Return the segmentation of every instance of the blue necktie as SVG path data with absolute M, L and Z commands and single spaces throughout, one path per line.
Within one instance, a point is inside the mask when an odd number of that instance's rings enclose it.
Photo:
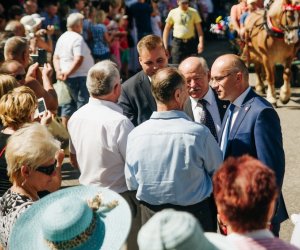
M 210 113 L 207 108 L 207 103 L 208 103 L 205 99 L 201 99 L 197 102 L 202 105 L 204 115 L 200 117 L 200 123 L 208 127 L 212 135 L 213 135 L 217 142 L 218 142 L 218 139 L 216 130 L 214 122 L 212 117 Z
M 230 132 L 231 125 L 233 113 L 234 113 L 235 106 L 234 104 L 230 104 L 229 106 L 229 110 L 227 119 L 227 123 L 226 124 L 223 131 L 223 136 L 221 137 L 221 141 L 223 137 L 224 138 L 223 141 L 224 141 L 223 146 L 221 149 L 223 153 L 223 158 L 225 158 L 225 155 L 228 141 Z

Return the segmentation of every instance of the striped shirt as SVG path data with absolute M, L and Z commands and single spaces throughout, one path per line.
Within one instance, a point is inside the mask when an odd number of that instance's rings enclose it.
M 227 236 L 227 238 L 231 244 L 232 243 L 237 249 L 246 250 L 283 250 L 281 249 L 288 250 L 296 250 L 300 248 L 298 248 L 288 243 L 287 243 L 280 239 L 275 237 L 274 236 L 269 230 L 265 229 L 266 230 L 259 230 L 244 234 L 242 234 L 232 233 Z

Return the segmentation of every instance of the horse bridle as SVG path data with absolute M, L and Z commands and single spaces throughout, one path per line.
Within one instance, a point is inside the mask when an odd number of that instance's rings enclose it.
M 289 32 L 292 30 L 298 29 L 300 28 L 300 24 L 299 21 L 297 26 L 294 26 L 282 25 L 282 20 L 285 13 L 289 11 L 299 11 L 300 13 L 300 5 L 284 4 L 283 6 L 283 10 L 280 16 L 280 20 L 279 27 L 276 27 L 272 26 L 272 22 L 271 18 L 267 15 L 271 5 L 273 4 L 274 0 L 270 0 L 266 6 L 265 5 L 264 16 L 264 26 L 267 31 L 267 33 L 271 35 L 272 36 L 279 38 L 283 38 L 285 32 Z
M 283 7 L 282 12 L 280 16 L 280 20 L 284 19 L 283 18 L 284 14 L 290 11 L 295 12 L 299 12 L 298 15 L 300 14 L 300 5 L 284 4 Z M 290 31 L 292 30 L 299 29 L 300 27 L 299 19 L 300 20 L 299 16 L 298 17 L 298 24 L 295 26 L 282 25 L 282 22 L 280 21 L 280 26 L 279 28 L 284 31 Z M 287 15 L 284 16 L 287 18 Z M 286 22 L 287 24 L 287 19 Z

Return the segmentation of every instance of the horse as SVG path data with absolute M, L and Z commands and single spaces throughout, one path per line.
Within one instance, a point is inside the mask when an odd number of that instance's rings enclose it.
M 267 86 L 267 99 L 272 105 L 276 107 L 277 103 L 275 88 L 275 64 L 281 64 L 284 68 L 283 77 L 284 83 L 280 89 L 280 99 L 283 104 L 285 104 L 289 102 L 291 94 L 290 82 L 291 74 L 291 64 L 300 46 L 299 37 L 300 13 L 300 0 L 270 0 L 264 10 L 260 10 L 250 13 L 245 22 L 245 39 L 246 43 L 245 50 L 249 61 L 254 64 L 255 71 L 257 75 L 256 91 L 260 93 L 265 92 L 264 79 L 266 80 Z

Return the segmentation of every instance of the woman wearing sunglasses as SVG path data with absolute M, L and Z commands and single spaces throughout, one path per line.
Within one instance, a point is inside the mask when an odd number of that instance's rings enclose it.
M 8 138 L 16 131 L 26 123 L 31 123 L 34 119 L 34 114 L 37 107 L 37 99 L 33 91 L 29 88 L 25 86 L 21 86 L 11 90 L 0 99 L 0 116 L 3 126 L 0 132 L 0 195 L 1 197 L 4 193 L 11 185 L 7 176 L 7 166 L 6 161 L 4 155 L 5 155 L 6 145 Z M 41 118 L 41 124 L 48 124 L 51 120 L 51 113 L 47 111 Z
M 53 191 L 59 189 L 61 181 L 60 170 L 63 158 L 63 155 L 60 150 L 60 142 L 56 141 L 46 127 L 36 123 L 32 123 L 25 125 L 10 136 L 6 147 L 5 154 L 7 165 L 7 170 L 9 178 L 13 185 L 4 194 L 0 199 L 0 247 L 7 247 L 8 238 L 13 225 L 20 214 L 24 212 L 31 204 L 39 199 L 38 191 L 46 190 Z

